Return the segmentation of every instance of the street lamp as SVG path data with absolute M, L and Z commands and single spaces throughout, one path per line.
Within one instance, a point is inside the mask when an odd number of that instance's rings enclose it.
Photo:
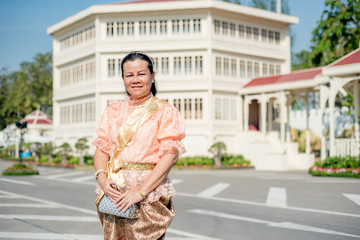
M 23 136 L 26 130 L 27 126 L 27 121 L 21 122 L 17 121 L 19 122 L 16 122 L 16 126 L 20 129 L 20 150 L 19 148 L 20 166 L 22 163 L 22 158 L 21 154 L 22 154 Z

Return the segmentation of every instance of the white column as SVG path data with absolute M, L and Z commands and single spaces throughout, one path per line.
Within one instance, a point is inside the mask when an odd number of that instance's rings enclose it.
M 320 102 L 319 113 L 321 117 L 321 133 L 322 131 L 321 140 L 321 160 L 323 160 L 327 157 L 326 148 L 326 134 L 325 123 L 325 119 L 324 115 L 326 107 L 326 101 L 328 98 L 328 94 L 329 90 L 327 86 L 323 85 L 320 87 L 319 94 L 320 92 Z
M 264 93 L 262 93 L 261 98 L 260 105 L 261 103 L 261 131 L 263 136 L 263 140 L 265 140 L 266 136 L 266 98 Z
M 359 119 L 359 107 L 360 103 L 359 98 L 359 80 L 355 80 L 353 84 L 353 101 L 355 113 L 354 120 L 354 130 L 356 142 L 358 144 L 360 144 L 360 138 Z M 356 147 L 355 154 L 358 155 L 359 155 L 359 147 Z
M 335 87 L 334 87 L 332 82 L 330 82 L 330 87 L 329 106 L 329 127 L 330 139 L 329 144 L 330 152 L 330 156 L 335 156 L 335 121 L 334 117 L 335 103 L 336 92 Z
M 244 123 L 244 128 L 242 128 L 246 131 L 250 130 L 249 129 L 249 102 L 246 96 L 245 95 L 244 104 L 244 117 L 243 121 Z
M 306 97 L 305 101 L 306 107 L 306 154 L 310 154 L 311 150 L 310 145 L 310 141 L 309 124 L 309 95 L 307 91 L 306 93 Z
M 283 150 L 284 150 L 285 136 L 285 128 L 286 110 L 286 98 L 285 93 L 286 92 L 282 91 L 280 93 L 279 103 L 280 102 L 280 137 Z
M 272 116 L 273 110 L 272 112 L 273 101 L 268 100 L 270 101 L 268 101 L 267 112 L 268 119 L 267 126 L 268 124 L 267 129 L 268 131 L 272 131 L 272 122 L 273 114 Z
M 291 142 L 291 134 L 290 119 L 291 105 L 291 101 L 287 101 L 287 125 L 286 138 L 286 142 L 289 143 Z

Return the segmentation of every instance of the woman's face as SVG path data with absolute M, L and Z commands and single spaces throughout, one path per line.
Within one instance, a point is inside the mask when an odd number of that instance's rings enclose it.
M 127 91 L 133 99 L 139 99 L 146 96 L 150 93 L 152 82 L 155 76 L 155 73 L 151 74 L 146 61 L 139 59 L 132 61 L 128 61 L 123 64 L 123 69 L 124 73 L 123 78 L 125 87 Z

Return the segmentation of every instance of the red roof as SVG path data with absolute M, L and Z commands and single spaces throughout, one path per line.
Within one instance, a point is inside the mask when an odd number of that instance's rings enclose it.
M 159 2 L 164 2 L 179 1 L 193 1 L 191 0 L 140 0 L 136 1 L 128 1 L 124 2 L 112 3 L 109 4 L 127 4 L 140 3 L 144 3 Z
M 36 122 L 36 124 L 47 124 L 51 125 L 52 124 L 52 120 L 48 119 L 38 119 Z M 24 120 L 28 122 L 28 124 L 34 124 L 35 119 L 26 119 L 28 120 Z
M 305 80 L 313 80 L 315 76 L 321 74 L 322 70 L 322 68 L 312 68 L 310 69 L 295 71 L 291 73 L 282 75 L 278 75 L 266 77 L 262 77 L 253 79 L 248 83 L 244 86 L 244 88 L 248 87 L 252 87 L 262 85 L 274 84 L 290 82 Z
M 344 65 L 356 63 L 360 63 L 360 48 L 356 49 L 358 50 L 353 51 L 348 54 L 337 60 L 328 66 L 330 67 Z

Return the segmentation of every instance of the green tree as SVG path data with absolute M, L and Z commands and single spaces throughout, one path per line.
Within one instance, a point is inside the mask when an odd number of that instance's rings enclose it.
M 216 166 L 220 166 L 222 165 L 221 160 L 226 154 L 226 146 L 224 142 L 216 142 L 210 147 L 208 151 L 213 154 L 214 158 L 214 161 Z
M 297 70 L 309 68 L 312 66 L 310 59 L 311 52 L 307 50 L 302 50 L 301 52 L 295 53 L 293 54 L 292 59 L 292 71 Z
M 53 160 L 53 153 L 56 148 L 52 143 L 53 142 L 49 142 L 44 144 L 44 149 L 43 147 L 44 154 L 47 154 L 48 156 L 48 161 L 50 164 Z
M 317 28 L 313 30 L 313 36 L 312 40 L 313 44 L 310 59 L 313 66 L 323 66 L 329 64 L 334 61 L 359 47 L 360 35 L 360 0 L 325 0 L 325 9 L 322 14 L 320 22 Z
M 1 71 L 0 79 L 1 89 L 0 96 L 1 104 L 0 115 L 1 119 L 0 124 L 1 130 L 8 124 L 19 120 L 39 107 L 43 111 L 52 116 L 52 55 L 50 52 L 45 54 L 37 54 L 32 62 L 22 62 L 20 66 L 20 71 L 9 73 L 5 70 Z
M 79 161 L 79 165 L 81 166 L 85 164 L 84 157 L 86 149 L 89 149 L 89 147 L 87 144 L 88 141 L 87 138 L 84 137 L 79 139 L 78 140 L 75 144 L 75 147 L 80 156 Z
M 71 156 L 70 154 L 72 151 L 72 149 L 69 143 L 66 142 L 64 143 L 59 147 L 58 146 L 59 152 L 58 150 L 57 155 L 60 155 L 62 157 L 62 161 L 60 162 L 64 165 L 68 164 L 67 163 L 67 159 Z

